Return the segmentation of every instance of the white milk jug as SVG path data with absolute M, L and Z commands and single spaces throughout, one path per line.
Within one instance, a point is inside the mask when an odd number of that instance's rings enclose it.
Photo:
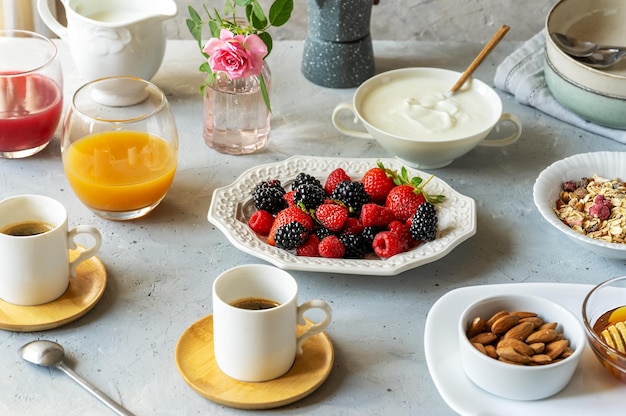
M 166 40 L 163 31 L 163 22 L 177 15 L 178 9 L 176 3 L 172 0 L 61 0 L 66 11 L 67 26 L 62 26 L 52 14 L 47 0 L 38 0 L 37 6 L 40 17 L 49 28 L 69 45 L 73 59 L 81 75 L 88 80 L 111 76 L 132 76 L 150 80 L 160 67 L 165 51 Z

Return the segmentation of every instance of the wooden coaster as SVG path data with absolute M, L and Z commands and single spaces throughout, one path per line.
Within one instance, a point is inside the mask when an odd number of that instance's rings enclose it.
M 185 381 L 200 395 L 216 403 L 239 409 L 269 409 L 287 405 L 303 398 L 315 391 L 327 378 L 333 366 L 334 352 L 331 341 L 325 333 L 321 333 L 306 340 L 303 344 L 303 354 L 296 357 L 294 364 L 286 374 L 276 379 L 265 382 L 251 383 L 238 381 L 224 374 L 218 367 L 214 357 L 213 340 L 213 316 L 209 315 L 192 324 L 183 334 L 177 344 L 175 355 L 177 367 Z M 306 327 L 299 326 L 298 333 L 302 332 Z M 306 325 L 313 325 L 308 319 Z
M 76 269 L 76 278 L 70 278 L 69 287 L 62 296 L 51 302 L 42 305 L 28 306 L 15 305 L 0 299 L 0 329 L 19 332 L 42 331 L 59 327 L 80 318 L 93 308 L 103 295 L 106 285 L 106 269 L 99 258 L 94 256 L 80 263 Z M 78 254 L 78 250 L 70 250 L 70 259 L 74 259 Z

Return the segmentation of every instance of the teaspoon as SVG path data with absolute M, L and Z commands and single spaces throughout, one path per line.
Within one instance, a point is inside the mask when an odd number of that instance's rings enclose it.
M 62 371 L 114 411 L 119 415 L 124 416 L 135 416 L 122 407 L 90 383 L 78 375 L 66 365 L 63 361 L 65 354 L 63 347 L 58 343 L 46 340 L 36 340 L 23 345 L 19 350 L 20 356 L 25 360 L 34 364 L 50 367 L 55 367 Z
M 610 49 L 606 50 L 599 50 L 595 53 L 587 57 L 574 58 L 577 60 L 591 67 L 599 69 L 603 69 L 608 68 L 616 64 L 622 60 L 626 55 L 626 49 Z
M 581 40 L 571 37 L 562 33 L 555 32 L 550 35 L 553 40 L 561 50 L 574 57 L 589 57 L 598 51 L 609 50 L 620 50 L 626 48 L 614 46 L 599 45 L 593 42 Z

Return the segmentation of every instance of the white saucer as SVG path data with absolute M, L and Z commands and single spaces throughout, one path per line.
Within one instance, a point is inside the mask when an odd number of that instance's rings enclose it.
M 580 318 L 582 302 L 586 294 L 592 289 L 593 285 L 549 283 L 516 283 L 511 284 L 474 286 L 454 290 L 441 297 L 432 307 L 427 317 L 424 337 L 426 360 L 433 381 L 445 402 L 460 415 L 507 416 L 551 415 L 586 416 L 593 414 L 623 414 L 626 394 L 626 384 L 621 383 L 610 375 L 597 360 L 590 348 L 586 345 L 581 362 L 568 386 L 558 394 L 543 400 L 533 401 L 516 401 L 500 398 L 484 391 L 475 385 L 466 377 L 462 367 L 458 350 L 457 322 L 463 310 L 473 301 L 489 295 L 512 293 L 537 295 L 553 299 L 569 309 Z

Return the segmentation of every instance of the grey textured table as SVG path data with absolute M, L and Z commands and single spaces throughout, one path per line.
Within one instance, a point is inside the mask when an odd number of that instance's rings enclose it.
M 71 225 L 94 224 L 103 232 L 104 242 L 99 256 L 108 271 L 108 286 L 101 301 L 84 317 L 57 329 L 33 333 L 0 332 L 0 415 L 110 415 L 108 410 L 60 372 L 22 363 L 16 352 L 21 345 L 38 337 L 58 341 L 66 347 L 72 368 L 138 415 L 230 415 L 244 412 L 217 405 L 194 392 L 183 380 L 173 358 L 178 338 L 192 323 L 211 312 L 211 283 L 219 273 L 238 264 L 263 262 L 232 247 L 225 237 L 205 219 L 213 190 L 230 183 L 248 168 L 298 155 L 357 157 L 389 157 L 376 142 L 347 138 L 336 132 L 329 119 L 335 104 L 351 99 L 354 89 L 327 89 L 310 84 L 300 73 L 303 42 L 277 42 L 269 60 L 273 74 L 273 102 L 272 131 L 268 148 L 259 154 L 238 157 L 219 154 L 206 146 L 201 137 L 202 104 L 198 92 L 200 54 L 192 41 L 169 41 L 164 65 L 153 81 L 165 90 L 176 115 L 180 136 L 180 164 L 173 186 L 163 203 L 145 219 L 129 222 L 108 222 L 92 215 L 75 197 L 64 176 L 60 159 L 59 132 L 49 147 L 37 156 L 22 160 L 0 160 L 0 198 L 22 193 L 39 193 L 55 197 L 68 207 Z M 624 150 L 623 144 L 579 130 L 515 102 L 510 96 L 503 95 L 504 110 L 519 115 L 525 128 L 520 142 L 506 148 L 477 148 L 448 167 L 433 172 L 460 192 L 477 200 L 478 233 L 442 259 L 392 277 L 292 272 L 300 284 L 300 299 L 321 298 L 331 302 L 335 316 L 327 332 L 335 347 L 335 365 L 327 381 L 314 393 L 300 401 L 269 413 L 306 415 L 449 415 L 454 413 L 440 397 L 430 377 L 424 356 L 423 335 L 426 316 L 433 303 L 448 291 L 464 286 L 518 282 L 595 283 L 624 273 L 624 262 L 607 260 L 582 250 L 551 228 L 540 216 L 532 202 L 532 186 L 539 172 L 554 161 L 577 153 L 601 150 Z M 483 46 L 478 43 L 375 42 L 377 72 L 408 66 L 436 66 L 462 71 Z M 519 44 L 502 42 L 474 75 L 491 85 L 496 65 Z M 81 83 L 64 44 L 59 43 L 64 66 L 66 102 Z

